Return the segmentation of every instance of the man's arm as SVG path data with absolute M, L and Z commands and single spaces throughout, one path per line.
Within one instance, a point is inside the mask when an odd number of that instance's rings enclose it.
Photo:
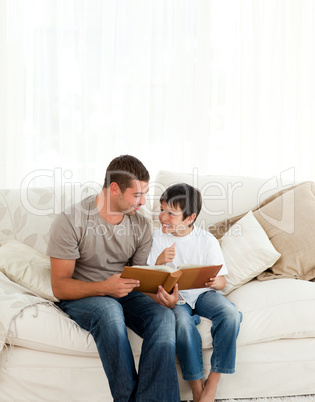
M 104 296 L 106 295 L 114 297 L 123 297 L 130 293 L 134 287 L 139 286 L 139 280 L 120 278 L 120 274 L 113 275 L 105 281 L 93 282 L 87 282 L 75 279 L 72 278 L 75 266 L 75 260 L 69 260 L 53 258 L 51 256 L 51 281 L 53 293 L 58 299 L 71 300 L 94 296 Z

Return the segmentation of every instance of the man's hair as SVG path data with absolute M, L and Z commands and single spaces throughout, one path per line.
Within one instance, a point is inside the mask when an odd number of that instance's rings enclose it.
M 149 182 L 150 178 L 149 172 L 142 163 L 142 162 L 135 157 L 130 155 L 122 155 L 113 159 L 108 166 L 106 172 L 103 187 L 103 189 L 109 187 L 111 183 L 115 182 L 118 184 L 121 191 L 124 192 L 127 188 L 132 187 L 132 180 L 137 180 L 142 181 Z
M 184 183 L 178 183 L 180 184 L 175 184 L 167 188 L 163 193 L 160 198 L 160 204 L 164 201 L 171 207 L 180 208 L 183 214 L 183 220 L 195 213 L 197 218 L 201 210 L 202 204 L 202 197 L 200 191 L 188 184 Z M 192 226 L 196 219 L 195 220 L 188 226 Z

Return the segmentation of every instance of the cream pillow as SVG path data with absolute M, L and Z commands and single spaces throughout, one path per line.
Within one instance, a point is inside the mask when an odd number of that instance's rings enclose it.
M 0 271 L 6 275 L 10 280 L 30 290 L 39 296 L 51 301 L 59 301 L 53 294 L 51 286 L 50 267 L 50 258 L 47 256 L 21 242 L 14 240 L 10 240 L 0 244 Z
M 281 254 L 274 248 L 267 235 L 251 211 L 250 211 L 234 225 L 229 230 L 220 241 L 221 247 L 228 271 L 226 278 L 226 285 L 221 293 L 226 295 L 235 289 L 248 282 L 270 267 L 280 258 Z

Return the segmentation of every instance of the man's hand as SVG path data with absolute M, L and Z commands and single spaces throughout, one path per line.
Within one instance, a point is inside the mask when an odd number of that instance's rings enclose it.
M 167 293 L 162 286 L 159 286 L 158 291 L 156 294 L 156 299 L 157 303 L 172 309 L 175 305 L 178 300 L 178 285 L 177 283 L 174 287 L 172 294 Z
M 119 297 L 117 298 L 123 297 L 127 295 L 136 287 L 140 286 L 140 281 L 138 280 L 125 278 L 121 278 L 119 274 L 114 274 L 104 282 L 104 288 L 105 294 L 114 297 Z
M 66 260 L 51 258 L 51 277 L 52 289 L 55 296 L 60 299 L 71 300 L 94 296 L 104 296 L 109 295 L 113 297 L 121 297 L 125 296 L 133 290 L 133 288 L 139 286 L 140 282 L 135 279 L 120 278 L 120 274 L 115 274 L 106 280 L 95 282 L 87 282 L 75 279 L 72 278 L 75 266 L 75 260 Z
M 156 261 L 156 265 L 163 265 L 169 262 L 173 262 L 173 260 L 175 257 L 176 252 L 175 251 L 176 243 L 173 243 L 172 247 L 166 248 L 164 250 L 159 256 Z

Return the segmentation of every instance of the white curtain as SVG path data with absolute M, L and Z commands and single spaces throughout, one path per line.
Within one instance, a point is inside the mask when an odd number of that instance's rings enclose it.
M 45 185 L 47 179 L 102 182 L 106 167 L 110 160 L 120 154 L 129 153 L 141 158 L 153 176 L 159 169 L 190 172 L 197 169 L 202 173 L 269 177 L 294 169 L 297 180 L 315 180 L 314 152 L 315 148 L 315 0 L 30 0 L 0 0 L 0 109 L 1 159 L 0 188 L 30 184 Z

